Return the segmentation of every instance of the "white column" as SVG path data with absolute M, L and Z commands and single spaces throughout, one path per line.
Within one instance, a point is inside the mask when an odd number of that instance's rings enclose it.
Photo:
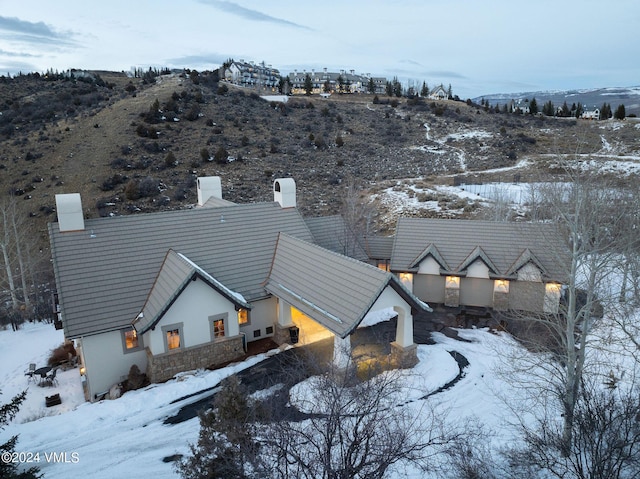
M 291 306 L 287 302 L 282 300 L 283 299 L 278 298 L 278 326 L 283 327 L 289 327 L 294 325 L 292 319 L 291 310 Z
M 396 341 L 397 345 L 404 348 L 414 345 L 413 336 L 413 318 L 411 314 L 406 312 L 403 308 L 398 307 L 394 307 L 398 315 L 396 334 Z
M 334 341 L 333 362 L 335 366 L 339 369 L 346 369 L 349 365 L 351 358 L 351 352 L 350 335 L 343 339 L 338 336 L 339 335 L 334 335 Z

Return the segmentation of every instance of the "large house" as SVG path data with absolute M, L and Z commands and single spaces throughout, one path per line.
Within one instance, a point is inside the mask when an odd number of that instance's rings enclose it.
M 398 360 L 409 364 L 417 360 L 413 336 L 413 314 L 430 308 L 416 297 L 391 273 L 316 245 L 310 229 L 296 207 L 295 182 L 290 178 L 274 180 L 274 202 L 236 205 L 222 198 L 219 177 L 198 178 L 198 207 L 188 210 L 85 220 L 79 194 L 56 195 L 58 222 L 49 225 L 59 311 L 66 338 L 75 340 L 81 361 L 86 399 L 102 399 L 111 386 L 124 380 L 134 364 L 154 382 L 169 379 L 179 372 L 221 364 L 242 357 L 246 342 L 269 337 L 279 344 L 292 340 L 297 331 L 302 343 L 322 337 L 334 337 L 334 362 L 345 367 L 350 349 L 350 334 L 371 314 L 397 316 L 396 337 L 391 350 Z
M 262 62 L 257 64 L 253 62 L 247 62 L 241 60 L 239 61 L 234 61 L 224 68 L 221 76 L 227 81 L 234 84 L 246 87 L 268 89 L 266 90 L 276 91 L 281 77 L 279 71 L 275 68 Z
M 406 365 L 417 361 L 413 335 L 413 316 L 436 305 L 456 311 L 467 308 L 481 308 L 486 311 L 522 311 L 543 314 L 557 314 L 566 270 L 566 250 L 556 227 L 550 224 L 501 223 L 484 221 L 399 218 L 395 236 L 359 238 L 340 216 L 303 219 L 296 207 L 296 185 L 291 177 L 274 180 L 272 203 L 236 204 L 222 198 L 220 177 L 202 177 L 197 180 L 198 208 L 110 218 L 85 219 L 79 194 L 56 195 L 58 222 L 49 225 L 60 318 L 67 338 L 75 340 L 80 356 L 87 400 L 101 399 L 111 386 L 124 380 L 134 364 L 154 382 L 167 380 L 179 372 L 218 365 L 242 357 L 248 342 L 268 338 L 279 344 L 298 341 L 303 344 L 330 337 L 334 338 L 334 361 L 340 367 L 346 366 L 350 352 L 350 335 L 372 315 L 397 318 L 395 341 L 390 345 L 393 357 Z
M 562 283 L 566 283 L 567 250 L 555 225 L 551 224 L 409 218 L 399 218 L 391 254 L 390 268 L 416 296 L 425 301 L 450 307 L 472 307 L 554 314 L 558 312 Z

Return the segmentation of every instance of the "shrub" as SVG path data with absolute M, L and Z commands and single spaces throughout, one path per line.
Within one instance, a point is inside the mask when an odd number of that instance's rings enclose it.
M 137 180 L 131 180 L 125 185 L 124 191 L 125 197 L 129 200 L 136 200 L 140 198 L 139 184 Z
M 125 182 L 127 177 L 121 174 L 117 173 L 112 176 L 104 180 L 100 188 L 103 191 L 111 191 L 117 186 Z
M 77 354 L 72 342 L 66 342 L 58 347 L 52 350 L 47 362 L 48 366 L 58 366 L 64 363 L 70 359 L 76 356 Z
M 125 386 L 125 390 L 136 390 L 144 387 L 150 383 L 146 375 L 147 374 L 142 373 L 137 365 L 133 364 L 130 369 Z
M 139 182 L 138 187 L 140 197 L 151 197 L 156 196 L 160 191 L 159 186 L 159 180 L 149 176 L 147 176 Z
M 170 152 L 165 156 L 164 161 L 164 163 L 165 167 L 170 168 L 174 167 L 178 165 L 178 162 L 175 156 L 172 152 Z
M 344 141 L 341 135 L 338 135 L 336 138 L 336 144 L 338 147 L 342 147 L 344 145 Z
M 217 150 L 214 156 L 214 160 L 219 164 L 226 164 L 228 160 L 229 153 L 228 152 L 224 147 L 220 146 Z

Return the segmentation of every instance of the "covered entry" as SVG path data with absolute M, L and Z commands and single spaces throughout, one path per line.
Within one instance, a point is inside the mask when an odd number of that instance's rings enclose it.
M 334 339 L 334 362 L 339 366 L 346 366 L 351 354 L 350 336 L 369 313 L 384 309 L 393 308 L 398 317 L 395 340 L 392 344 L 393 351 L 404 363 L 417 361 L 413 336 L 413 311 L 430 309 L 406 289 L 394 275 L 364 263 L 332 252 L 318 246 L 281 233 L 279 237 L 270 274 L 265 284 L 265 289 L 278 298 L 278 328 L 282 329 L 295 326 L 300 327 L 300 340 L 309 341 L 313 338 L 323 339 L 332 335 Z

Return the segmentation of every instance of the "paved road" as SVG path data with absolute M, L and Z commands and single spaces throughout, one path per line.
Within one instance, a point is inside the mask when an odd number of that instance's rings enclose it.
M 289 387 L 320 371 L 321 366 L 331 360 L 333 352 L 333 339 L 329 338 L 309 345 L 284 351 L 238 373 L 239 380 L 247 389 L 249 394 L 278 385 L 284 386 L 275 393 L 271 407 L 274 420 L 285 419 L 291 420 L 302 419 L 306 416 L 293 408 L 287 407 Z M 396 321 L 384 321 L 371 327 L 359 329 L 350 337 L 353 355 L 363 354 L 380 355 L 390 353 L 390 343 L 395 339 Z M 176 424 L 196 417 L 200 410 L 210 407 L 213 397 L 220 388 L 218 385 L 179 399 L 173 402 L 179 402 L 210 391 L 206 396 L 183 406 L 177 414 L 166 419 L 164 424 Z M 414 317 L 414 341 L 418 344 L 433 344 L 430 333 L 432 327 L 430 318 L 426 315 Z

